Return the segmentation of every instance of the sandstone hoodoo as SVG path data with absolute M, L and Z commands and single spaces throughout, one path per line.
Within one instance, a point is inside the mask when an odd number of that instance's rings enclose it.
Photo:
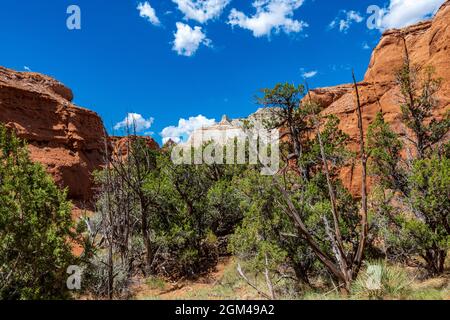
M 442 87 L 438 94 L 439 106 L 434 115 L 435 119 L 440 119 L 450 108 L 450 27 L 450 3 L 448 0 L 439 10 L 433 20 L 419 23 L 403 29 L 386 31 L 374 51 L 367 71 L 363 80 L 359 85 L 363 114 L 363 126 L 365 131 L 378 112 L 382 112 L 386 121 L 390 123 L 397 133 L 404 134 L 406 129 L 401 123 L 400 94 L 396 79 L 396 72 L 402 65 L 405 54 L 405 42 L 411 62 L 423 68 L 430 66 L 434 68 L 436 72 L 435 76 L 442 79 Z M 357 148 L 358 124 L 355 99 L 353 85 L 348 84 L 334 87 L 316 89 L 312 91 L 312 97 L 322 106 L 324 115 L 333 114 L 341 119 L 340 128 L 350 136 L 354 142 L 355 152 Z M 355 195 L 359 192 L 361 180 L 360 174 L 361 170 L 356 166 L 342 172 L 344 182 Z M 349 80 L 351 79 L 351 73 L 348 74 Z
M 102 121 L 96 113 L 76 106 L 72 103 L 73 95 L 71 90 L 59 82 L 42 74 L 17 72 L 0 67 L 0 122 L 17 132 L 18 136 L 28 142 L 32 159 L 43 164 L 61 187 L 68 187 L 70 198 L 76 201 L 83 202 L 89 201 L 92 196 L 91 188 L 92 184 L 91 174 L 93 170 L 98 169 L 104 161 L 104 143 L 106 135 Z

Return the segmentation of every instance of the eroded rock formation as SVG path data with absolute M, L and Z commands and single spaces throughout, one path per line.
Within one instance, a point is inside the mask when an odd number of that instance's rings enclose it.
M 153 150 L 157 150 L 160 148 L 157 142 L 152 138 L 148 136 L 131 136 L 127 137 L 115 136 L 108 137 L 112 147 L 112 156 L 116 159 L 127 159 L 128 155 L 132 143 L 137 139 L 142 139 L 145 143 L 148 148 Z
M 28 142 L 32 159 L 43 164 L 61 187 L 67 187 L 69 191 L 69 197 L 80 207 L 92 205 L 93 193 L 92 172 L 102 167 L 105 163 L 107 156 L 119 152 L 123 153 L 128 138 L 118 137 L 108 137 L 101 119 L 95 112 L 73 105 L 73 92 L 61 83 L 42 74 L 26 72 L 18 72 L 0 67 L 0 122 L 5 124 Z M 143 137 L 150 148 L 155 149 L 159 148 L 158 144 L 151 138 Z
M 378 45 L 373 52 L 368 69 L 363 80 L 359 85 L 363 112 L 363 125 L 365 131 L 378 112 L 382 112 L 385 118 L 399 134 L 405 134 L 406 129 L 402 123 L 400 105 L 401 99 L 399 89 L 396 83 L 396 71 L 403 65 L 405 54 L 405 48 L 403 38 L 405 38 L 411 62 L 422 67 L 432 66 L 435 70 L 435 76 L 443 80 L 442 87 L 438 94 L 439 106 L 433 117 L 440 118 L 450 109 L 450 1 L 446 1 L 432 20 L 424 22 L 402 29 L 390 30 L 384 33 Z M 323 110 L 324 115 L 334 114 L 341 120 L 340 128 L 350 136 L 353 142 L 352 148 L 357 151 L 358 130 L 355 97 L 353 86 L 349 84 L 332 87 L 316 89 L 312 92 L 313 99 L 319 102 Z M 354 194 L 358 194 L 360 189 L 361 171 L 359 166 L 348 168 L 342 172 L 342 177 L 346 185 Z
M 43 164 L 53 176 L 58 184 L 63 187 L 68 187 L 70 199 L 82 202 L 90 200 L 92 195 L 91 190 L 92 185 L 91 172 L 100 167 L 104 160 L 103 150 L 106 136 L 102 121 L 96 113 L 76 106 L 72 103 L 73 95 L 71 90 L 52 78 L 36 73 L 27 73 L 17 72 L 0 67 L 0 121 L 16 131 L 19 137 L 26 139 L 29 144 L 32 159 Z

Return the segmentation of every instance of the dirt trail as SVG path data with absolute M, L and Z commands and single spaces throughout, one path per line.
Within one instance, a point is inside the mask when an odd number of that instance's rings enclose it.
M 138 285 L 135 289 L 135 299 L 157 299 L 166 300 L 189 299 L 193 299 L 193 297 L 196 293 L 208 291 L 218 285 L 223 277 L 227 269 L 229 269 L 233 263 L 233 259 L 228 257 L 226 258 L 221 258 L 214 271 L 207 275 L 196 280 L 190 281 L 183 281 L 175 283 L 166 283 L 163 288 L 155 288 L 144 282 Z M 208 298 L 214 299 L 214 297 L 208 296 Z M 216 299 L 220 299 L 220 297 L 216 297 Z

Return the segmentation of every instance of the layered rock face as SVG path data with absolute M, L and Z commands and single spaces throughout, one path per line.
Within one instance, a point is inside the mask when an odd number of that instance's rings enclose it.
M 0 67 L 0 122 L 5 124 L 16 132 L 18 136 L 24 139 L 28 142 L 32 159 L 43 164 L 58 184 L 69 189 L 69 197 L 78 202 L 88 202 L 92 196 L 92 182 L 91 175 L 92 171 L 99 168 L 104 162 L 104 150 L 106 135 L 102 121 L 96 113 L 76 106 L 72 102 L 73 96 L 72 91 L 59 82 L 49 77 L 35 73 L 21 73 Z
M 390 30 L 384 33 L 380 42 L 373 52 L 369 66 L 363 81 L 359 85 L 363 114 L 363 126 L 366 133 L 369 124 L 373 121 L 378 112 L 382 112 L 386 121 L 390 123 L 394 130 L 401 135 L 405 134 L 406 130 L 401 121 L 401 99 L 400 92 L 395 80 L 396 76 L 396 71 L 400 69 L 404 61 L 405 49 L 403 38 L 405 38 L 411 62 L 422 67 L 432 66 L 436 72 L 435 77 L 443 79 L 442 87 L 438 94 L 439 106 L 433 116 L 440 119 L 450 108 L 450 1 L 446 1 L 439 10 L 433 20 L 424 22 L 399 30 Z M 352 84 L 313 90 L 312 95 L 314 100 L 318 101 L 323 109 L 322 114 L 327 115 L 334 114 L 341 120 L 340 128 L 352 138 L 352 149 L 357 151 L 358 131 L 355 94 Z M 345 184 L 353 194 L 358 194 L 361 187 L 361 171 L 357 164 L 354 168 L 346 168 L 341 174 Z
M 95 112 L 73 105 L 73 92 L 61 83 L 51 78 L 41 74 L 28 72 L 17 72 L 0 66 L 0 122 L 16 132 L 19 137 L 26 140 L 28 144 L 32 160 L 43 164 L 59 186 L 68 188 L 70 200 L 74 200 L 76 206 L 89 208 L 92 204 L 93 196 L 93 189 L 92 172 L 102 168 L 106 163 L 107 155 L 125 155 L 129 140 L 137 137 L 108 137 L 101 119 Z M 150 149 L 159 149 L 158 145 L 151 137 L 139 137 L 145 140 Z

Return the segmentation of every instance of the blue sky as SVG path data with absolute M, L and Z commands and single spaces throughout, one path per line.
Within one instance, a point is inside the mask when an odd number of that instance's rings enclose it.
M 444 0 L 351 0 L 341 1 L 319 0 L 153 0 L 146 1 L 124 0 L 117 1 L 108 0 L 29 0 L 25 1 L 2 1 L 0 5 L 0 32 L 2 47 L 0 51 L 0 65 L 21 71 L 28 69 L 50 75 L 64 83 L 74 91 L 76 104 L 100 113 L 109 132 L 131 112 L 141 121 L 143 134 L 152 134 L 161 143 L 161 133 L 166 127 L 165 135 L 184 135 L 198 125 L 220 119 L 223 113 L 235 118 L 247 116 L 258 108 L 254 99 L 260 88 L 270 87 L 279 82 L 302 83 L 306 75 L 312 88 L 350 82 L 353 67 L 358 78 L 362 79 L 370 59 L 371 51 L 381 36 L 380 30 L 367 28 L 368 6 L 377 4 L 381 9 L 379 28 L 400 27 L 430 16 Z M 81 11 L 81 30 L 69 30 L 66 25 L 68 5 L 77 5 Z

